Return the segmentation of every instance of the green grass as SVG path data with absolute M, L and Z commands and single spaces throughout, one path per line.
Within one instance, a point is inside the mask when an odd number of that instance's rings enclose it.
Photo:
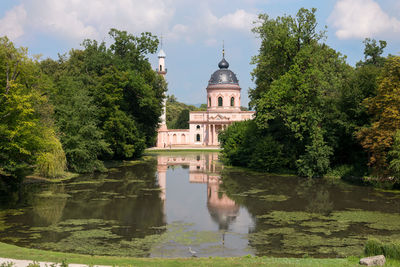
M 197 266 L 260 266 L 332 266 L 358 266 L 359 258 L 355 257 L 344 259 L 325 259 L 303 258 L 280 258 L 258 257 L 247 256 L 243 257 L 222 258 L 218 257 L 208 258 L 174 258 L 170 259 L 154 258 L 135 258 L 123 257 L 101 256 L 95 256 L 56 252 L 33 249 L 23 248 L 3 243 L 0 243 L 0 257 L 6 258 L 19 259 L 34 261 L 38 261 L 61 262 L 65 260 L 68 263 L 96 265 L 129 266 L 188 266 L 192 267 Z M 400 262 L 388 259 L 386 266 L 399 266 Z
M 21 259 L 36 261 L 43 261 L 60 262 L 65 259 L 69 263 L 94 264 L 125 266 L 127 265 L 136 266 L 160 266 L 161 264 L 164 266 L 206 266 L 246 266 L 266 264 L 277 266 L 350 266 L 354 266 L 355 261 L 344 259 L 328 259 L 324 260 L 316 259 L 289 259 L 248 257 L 236 258 L 203 258 L 157 259 L 139 258 L 94 256 L 66 253 L 55 252 L 32 249 L 22 248 L 16 246 L 0 243 L 0 256 L 8 258 Z

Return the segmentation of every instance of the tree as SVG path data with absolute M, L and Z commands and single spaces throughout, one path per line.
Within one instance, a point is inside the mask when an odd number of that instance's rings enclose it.
M 48 78 L 38 67 L 38 62 L 27 57 L 27 49 L 23 48 L 15 48 L 13 43 L 3 36 L 0 40 L 0 84 L 4 85 L 0 87 L 0 172 L 1 180 L 0 187 L 5 187 L 12 183 L 20 181 L 27 173 L 31 172 L 39 163 L 39 167 L 46 165 L 51 166 L 54 162 L 52 156 L 57 155 L 60 161 L 58 165 L 53 165 L 51 170 L 44 168 L 41 173 L 46 176 L 53 176 L 61 174 L 64 170 L 65 162 L 64 152 L 59 144 L 58 138 L 54 128 L 52 116 L 53 114 L 53 108 L 48 99 L 47 93 L 52 88 Z
M 252 73 L 253 79 L 255 83 L 255 88 L 249 90 L 250 102 L 250 107 L 255 107 L 258 101 L 265 92 L 269 90 L 272 82 L 288 71 L 297 53 L 305 46 L 317 42 L 325 37 L 325 31 L 317 32 L 317 24 L 315 15 L 316 9 L 314 8 L 310 10 L 301 8 L 295 17 L 289 16 L 278 17 L 271 20 L 267 14 L 260 14 L 258 18 L 261 25 L 252 30 L 261 40 L 261 46 L 259 50 L 259 54 L 252 59 L 252 63 L 257 65 Z
M 166 106 L 166 119 L 167 127 L 170 129 L 188 129 L 189 127 L 189 112 L 192 111 L 198 110 L 202 110 L 202 108 L 196 108 L 195 106 L 191 105 L 187 105 L 183 103 L 178 101 L 176 97 L 173 95 L 171 95 L 167 97 Z
M 364 54 L 365 60 L 357 63 L 356 67 L 352 72 L 346 86 L 342 88 L 340 99 L 338 105 L 341 115 L 342 122 L 337 133 L 337 148 L 335 149 L 334 164 L 353 164 L 357 165 L 356 169 L 360 170 L 365 169 L 361 172 L 367 173 L 366 167 L 368 162 L 367 155 L 357 139 L 355 134 L 360 128 L 367 127 L 371 124 L 372 117 L 363 103 L 364 99 L 375 97 L 377 93 L 378 83 L 378 78 L 383 68 L 383 64 L 386 59 L 382 56 L 383 50 L 386 45 L 386 41 L 379 41 L 380 47 L 376 46 L 376 41 L 366 38 L 363 43 L 365 44 Z M 361 173 L 357 175 L 363 175 Z
M 316 32 L 317 24 L 315 16 L 315 9 L 309 10 L 301 8 L 295 18 L 289 16 L 279 17 L 274 20 L 265 15 L 259 15 L 262 24 L 253 30 L 261 39 L 261 45 L 259 53 L 253 60 L 256 66 L 253 72 L 253 77 L 256 87 L 250 91 L 251 104 L 256 110 L 255 126 L 248 130 L 259 138 L 265 136 L 269 138 L 268 142 L 269 146 L 278 148 L 281 158 L 279 167 L 296 171 L 299 175 L 313 177 L 323 176 L 329 169 L 332 161 L 335 157 L 338 146 L 338 136 L 343 126 L 343 116 L 338 106 L 343 91 L 352 73 L 352 68 L 347 65 L 343 56 L 320 41 L 325 37 L 324 31 Z M 251 162 L 245 163 L 247 167 L 251 167 L 257 159 L 269 155 L 269 151 L 265 150 L 264 154 L 257 149 L 261 141 L 251 144 L 243 142 L 237 142 L 237 151 L 243 151 L 245 144 L 250 152 L 248 158 L 252 158 Z M 265 165 L 260 165 L 265 170 L 272 169 L 274 162 L 264 159 Z M 258 151 L 258 157 L 250 157 Z M 228 141 L 230 136 L 223 136 Z M 227 143 L 223 141 L 224 150 Z
M 375 97 L 368 98 L 364 101 L 364 105 L 368 108 L 369 113 L 373 116 L 372 125 L 368 127 L 364 127 L 357 133 L 357 137 L 360 141 L 362 145 L 369 153 L 369 166 L 373 168 L 373 173 L 380 177 L 386 177 L 391 174 L 389 169 L 390 163 L 388 159 L 388 153 L 393 146 L 395 134 L 400 127 L 400 57 L 389 57 L 386 61 L 379 82 L 377 93 Z
M 152 69 L 145 55 L 156 52 L 158 42 L 157 38 L 149 33 L 144 33 L 139 36 L 135 36 L 123 31 L 111 29 L 109 33 L 114 42 L 108 48 L 104 42 L 99 43 L 94 40 L 84 40 L 82 50 L 72 49 L 67 56 L 60 56 L 59 61 L 46 60 L 41 63 L 43 71 L 49 74 L 54 80 L 57 88 L 51 94 L 51 98 L 56 106 L 56 123 L 61 133 L 61 141 L 66 152 L 69 168 L 79 172 L 88 172 L 104 169 L 101 160 L 110 159 L 121 159 L 136 158 L 141 156 L 146 146 L 153 145 L 156 137 L 156 130 L 158 126 L 166 84 L 163 78 Z
M 365 46 L 364 51 L 365 61 L 363 62 L 359 62 L 358 61 L 357 66 L 368 65 L 374 65 L 378 67 L 382 67 L 384 65 L 385 59 L 382 55 L 384 50 L 387 45 L 387 41 L 379 40 L 379 47 L 375 39 L 366 38 L 363 42 Z

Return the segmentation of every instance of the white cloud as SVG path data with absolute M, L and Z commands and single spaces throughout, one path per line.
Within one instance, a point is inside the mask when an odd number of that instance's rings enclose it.
M 192 43 L 197 41 L 204 42 L 207 46 L 212 46 L 218 43 L 217 39 L 221 38 L 220 33 L 229 34 L 237 32 L 249 34 L 257 15 L 243 9 L 239 9 L 216 16 L 210 8 L 212 2 L 204 2 L 175 0 L 58 0 L 20 0 L 22 4 L 11 9 L 0 20 L 0 34 L 6 34 L 12 39 L 22 38 L 26 36 L 36 37 L 38 33 L 77 44 L 86 38 L 97 40 L 107 38 L 107 34 L 110 28 L 115 28 L 135 34 L 145 31 L 150 31 L 157 35 L 163 34 L 167 41 Z
M 256 20 L 257 16 L 256 14 L 249 13 L 242 9 L 240 9 L 235 12 L 230 14 L 228 14 L 220 18 L 218 21 L 221 26 L 222 27 L 229 28 L 237 30 L 250 31 L 253 26 L 253 22 Z
M 166 31 L 169 23 L 174 13 L 174 9 L 167 6 L 167 0 L 150 0 L 146 1 L 138 0 L 31 0 L 21 0 L 23 4 L 10 10 L 1 20 L 0 33 L 6 33 L 15 32 L 10 38 L 17 38 L 29 31 L 48 33 L 69 40 L 83 40 L 83 38 L 97 38 L 106 36 L 109 29 L 113 27 L 136 33 L 144 31 Z
M 4 36 L 5 35 L 9 38 L 13 40 L 18 38 L 24 34 L 24 26 L 26 22 L 26 15 L 27 17 L 26 11 L 23 5 L 18 5 L 12 9 L 7 12 L 6 13 L 4 17 L 0 20 L 0 36 Z
M 190 42 L 191 40 L 190 36 L 188 35 L 189 29 L 189 27 L 185 25 L 181 24 L 175 24 L 169 32 L 167 32 L 167 36 L 166 36 L 168 40 L 172 40 L 175 41 L 181 39 L 186 39 L 187 42 Z
M 207 34 L 212 35 L 224 29 L 244 31 L 248 31 L 249 32 L 253 25 L 253 20 L 254 22 L 257 16 L 255 14 L 249 13 L 242 9 L 239 9 L 232 13 L 227 14 L 219 18 L 212 13 L 211 10 L 206 10 L 202 18 L 198 24 L 199 29 L 204 30 Z
M 382 10 L 378 3 L 372 0 L 339 0 L 336 4 L 332 13 L 330 16 L 329 20 L 337 30 L 336 31 L 336 36 L 340 39 L 375 37 L 379 35 L 388 35 L 398 33 L 400 32 L 400 20 L 394 17 L 391 17 Z

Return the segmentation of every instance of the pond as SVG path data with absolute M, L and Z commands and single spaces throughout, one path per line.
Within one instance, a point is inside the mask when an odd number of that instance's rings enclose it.
M 102 173 L 80 176 L 66 182 L 26 184 L 23 193 L 13 207 L 0 209 L 0 241 L 25 247 L 86 254 L 146 257 L 190 257 L 189 247 L 201 257 L 216 256 L 240 256 L 247 255 L 289 257 L 343 257 L 361 254 L 366 240 L 370 238 L 377 238 L 383 241 L 400 240 L 400 192 L 387 191 L 347 184 L 341 181 L 324 179 L 307 179 L 291 176 L 276 176 L 223 166 L 215 152 L 172 152 L 168 153 L 152 154 L 143 161 L 131 165 L 110 169 L 108 173 Z

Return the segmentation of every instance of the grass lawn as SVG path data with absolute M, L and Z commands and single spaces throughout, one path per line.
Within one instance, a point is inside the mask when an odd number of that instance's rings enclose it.
M 64 260 L 68 263 L 76 263 L 92 265 L 134 266 L 191 266 L 189 267 L 199 266 L 277 266 L 358 266 L 359 258 L 353 257 L 345 259 L 328 259 L 298 258 L 279 258 L 257 257 L 247 256 L 243 257 L 225 258 L 214 257 L 212 258 L 175 258 L 171 259 L 153 258 L 134 258 L 122 257 L 100 256 L 95 256 L 56 252 L 33 249 L 23 248 L 3 243 L 0 243 L 0 257 L 7 258 L 19 259 L 37 261 L 60 262 Z M 400 266 L 400 262 L 388 260 L 386 266 Z

